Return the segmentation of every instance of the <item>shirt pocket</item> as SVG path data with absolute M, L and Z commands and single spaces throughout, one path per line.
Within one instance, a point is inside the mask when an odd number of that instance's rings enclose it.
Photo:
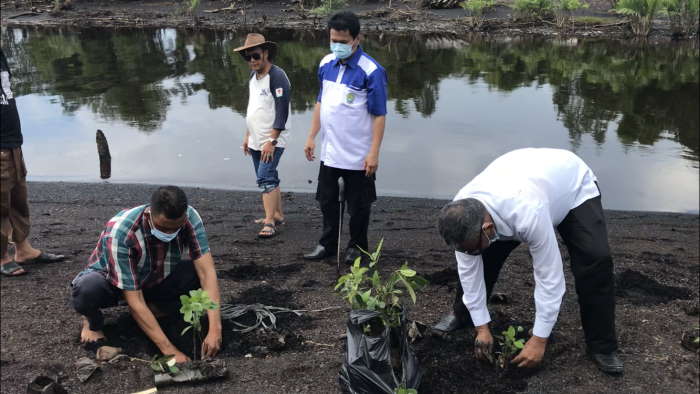
M 349 86 L 344 89 L 341 104 L 346 107 L 354 109 L 361 109 L 366 110 L 367 98 L 367 89 L 357 89 Z

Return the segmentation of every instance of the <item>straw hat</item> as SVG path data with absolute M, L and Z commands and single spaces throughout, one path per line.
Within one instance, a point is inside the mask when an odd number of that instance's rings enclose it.
M 261 34 L 257 33 L 248 33 L 245 40 L 244 45 L 234 49 L 234 51 L 239 53 L 248 49 L 260 46 L 269 51 L 271 59 L 276 52 L 277 46 L 275 42 L 270 41 L 266 41 L 265 37 Z

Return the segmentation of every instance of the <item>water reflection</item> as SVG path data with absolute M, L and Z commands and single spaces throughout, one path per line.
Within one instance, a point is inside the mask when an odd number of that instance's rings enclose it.
M 446 176 L 450 179 L 441 185 L 405 180 L 386 186 L 393 193 L 444 197 L 487 162 L 510 147 L 535 145 L 567 147 L 585 156 L 592 146 L 597 155 L 609 156 L 629 154 L 630 150 L 668 156 L 667 149 L 696 170 L 684 174 L 682 182 L 697 180 L 699 131 L 698 116 L 699 70 L 697 45 L 673 47 L 637 47 L 608 42 L 466 42 L 430 37 L 401 37 L 383 36 L 366 39 L 364 48 L 388 69 L 391 116 L 383 160 L 394 157 L 400 163 L 407 154 L 423 158 L 420 170 L 426 176 Z M 196 128 L 210 117 L 205 110 L 232 110 L 235 133 L 243 126 L 236 123 L 247 107 L 248 68 L 232 49 L 240 44 L 242 35 L 229 32 L 207 32 L 183 33 L 170 29 L 148 30 L 50 30 L 4 29 L 1 40 L 14 72 L 17 96 L 41 95 L 59 103 L 65 115 L 92 113 L 104 124 L 119 122 L 146 133 L 186 126 Z M 276 62 L 286 70 L 293 84 L 292 107 L 298 132 L 304 134 L 319 85 L 316 76 L 318 62 L 327 52 L 326 35 L 306 32 L 270 31 L 265 35 L 280 44 Z M 460 168 L 446 168 L 417 150 L 428 145 L 440 155 L 456 145 L 468 148 L 455 154 L 469 154 Z M 693 198 L 683 197 L 683 210 L 697 210 L 697 192 Z M 667 209 L 668 204 L 641 203 L 642 209 Z M 618 208 L 626 208 L 625 198 L 620 194 Z M 489 154 L 471 152 L 476 145 Z M 613 182 L 628 174 L 611 175 Z M 384 171 L 390 172 L 393 164 L 388 161 Z M 206 100 L 205 108 L 197 105 L 200 99 Z M 174 118 L 187 120 L 172 124 Z M 208 183 L 223 184 L 209 178 Z M 439 143 L 448 140 L 449 148 Z M 674 168 L 684 165 L 673 161 Z M 237 144 L 238 134 L 230 142 Z

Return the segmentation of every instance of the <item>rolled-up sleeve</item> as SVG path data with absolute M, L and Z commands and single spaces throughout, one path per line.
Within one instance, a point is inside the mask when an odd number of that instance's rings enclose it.
M 459 277 L 464 293 L 463 298 L 463 302 L 469 311 L 473 322 L 475 326 L 480 326 L 486 324 L 491 321 L 490 315 L 487 308 L 486 295 L 486 290 L 483 271 L 483 261 L 481 256 L 472 256 L 459 252 L 455 252 L 458 268 Z
M 210 252 L 210 250 L 206 233 L 202 219 L 198 212 L 190 206 L 188 209 L 188 220 L 190 225 L 189 228 L 191 233 L 188 238 L 190 242 L 189 247 L 190 257 L 192 260 L 196 260 Z
M 549 211 L 544 205 L 534 211 L 529 225 L 524 237 L 529 246 L 533 261 L 535 288 L 534 296 L 536 311 L 533 334 L 539 337 L 548 338 L 557 320 L 562 299 L 565 292 L 565 283 L 562 260 Z

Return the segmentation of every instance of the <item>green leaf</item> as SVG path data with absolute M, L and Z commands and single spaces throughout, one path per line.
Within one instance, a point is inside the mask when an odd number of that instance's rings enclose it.
M 515 347 L 515 348 L 519 349 L 523 349 L 524 345 L 522 338 L 521 340 L 518 340 L 513 343 Z
M 414 290 L 412 287 L 405 279 L 401 278 L 402 283 L 404 284 L 408 292 L 410 297 L 414 304 L 416 303 L 416 295 Z
M 412 277 L 416 275 L 416 271 L 407 267 L 405 263 L 404 265 L 399 271 L 403 276 L 408 277 Z
M 509 326 L 507 330 L 507 331 L 506 335 L 510 338 L 514 338 L 515 336 L 515 328 L 513 326 Z
M 179 373 L 180 371 L 180 369 L 176 366 L 171 366 L 169 367 L 170 373 L 175 374 Z

